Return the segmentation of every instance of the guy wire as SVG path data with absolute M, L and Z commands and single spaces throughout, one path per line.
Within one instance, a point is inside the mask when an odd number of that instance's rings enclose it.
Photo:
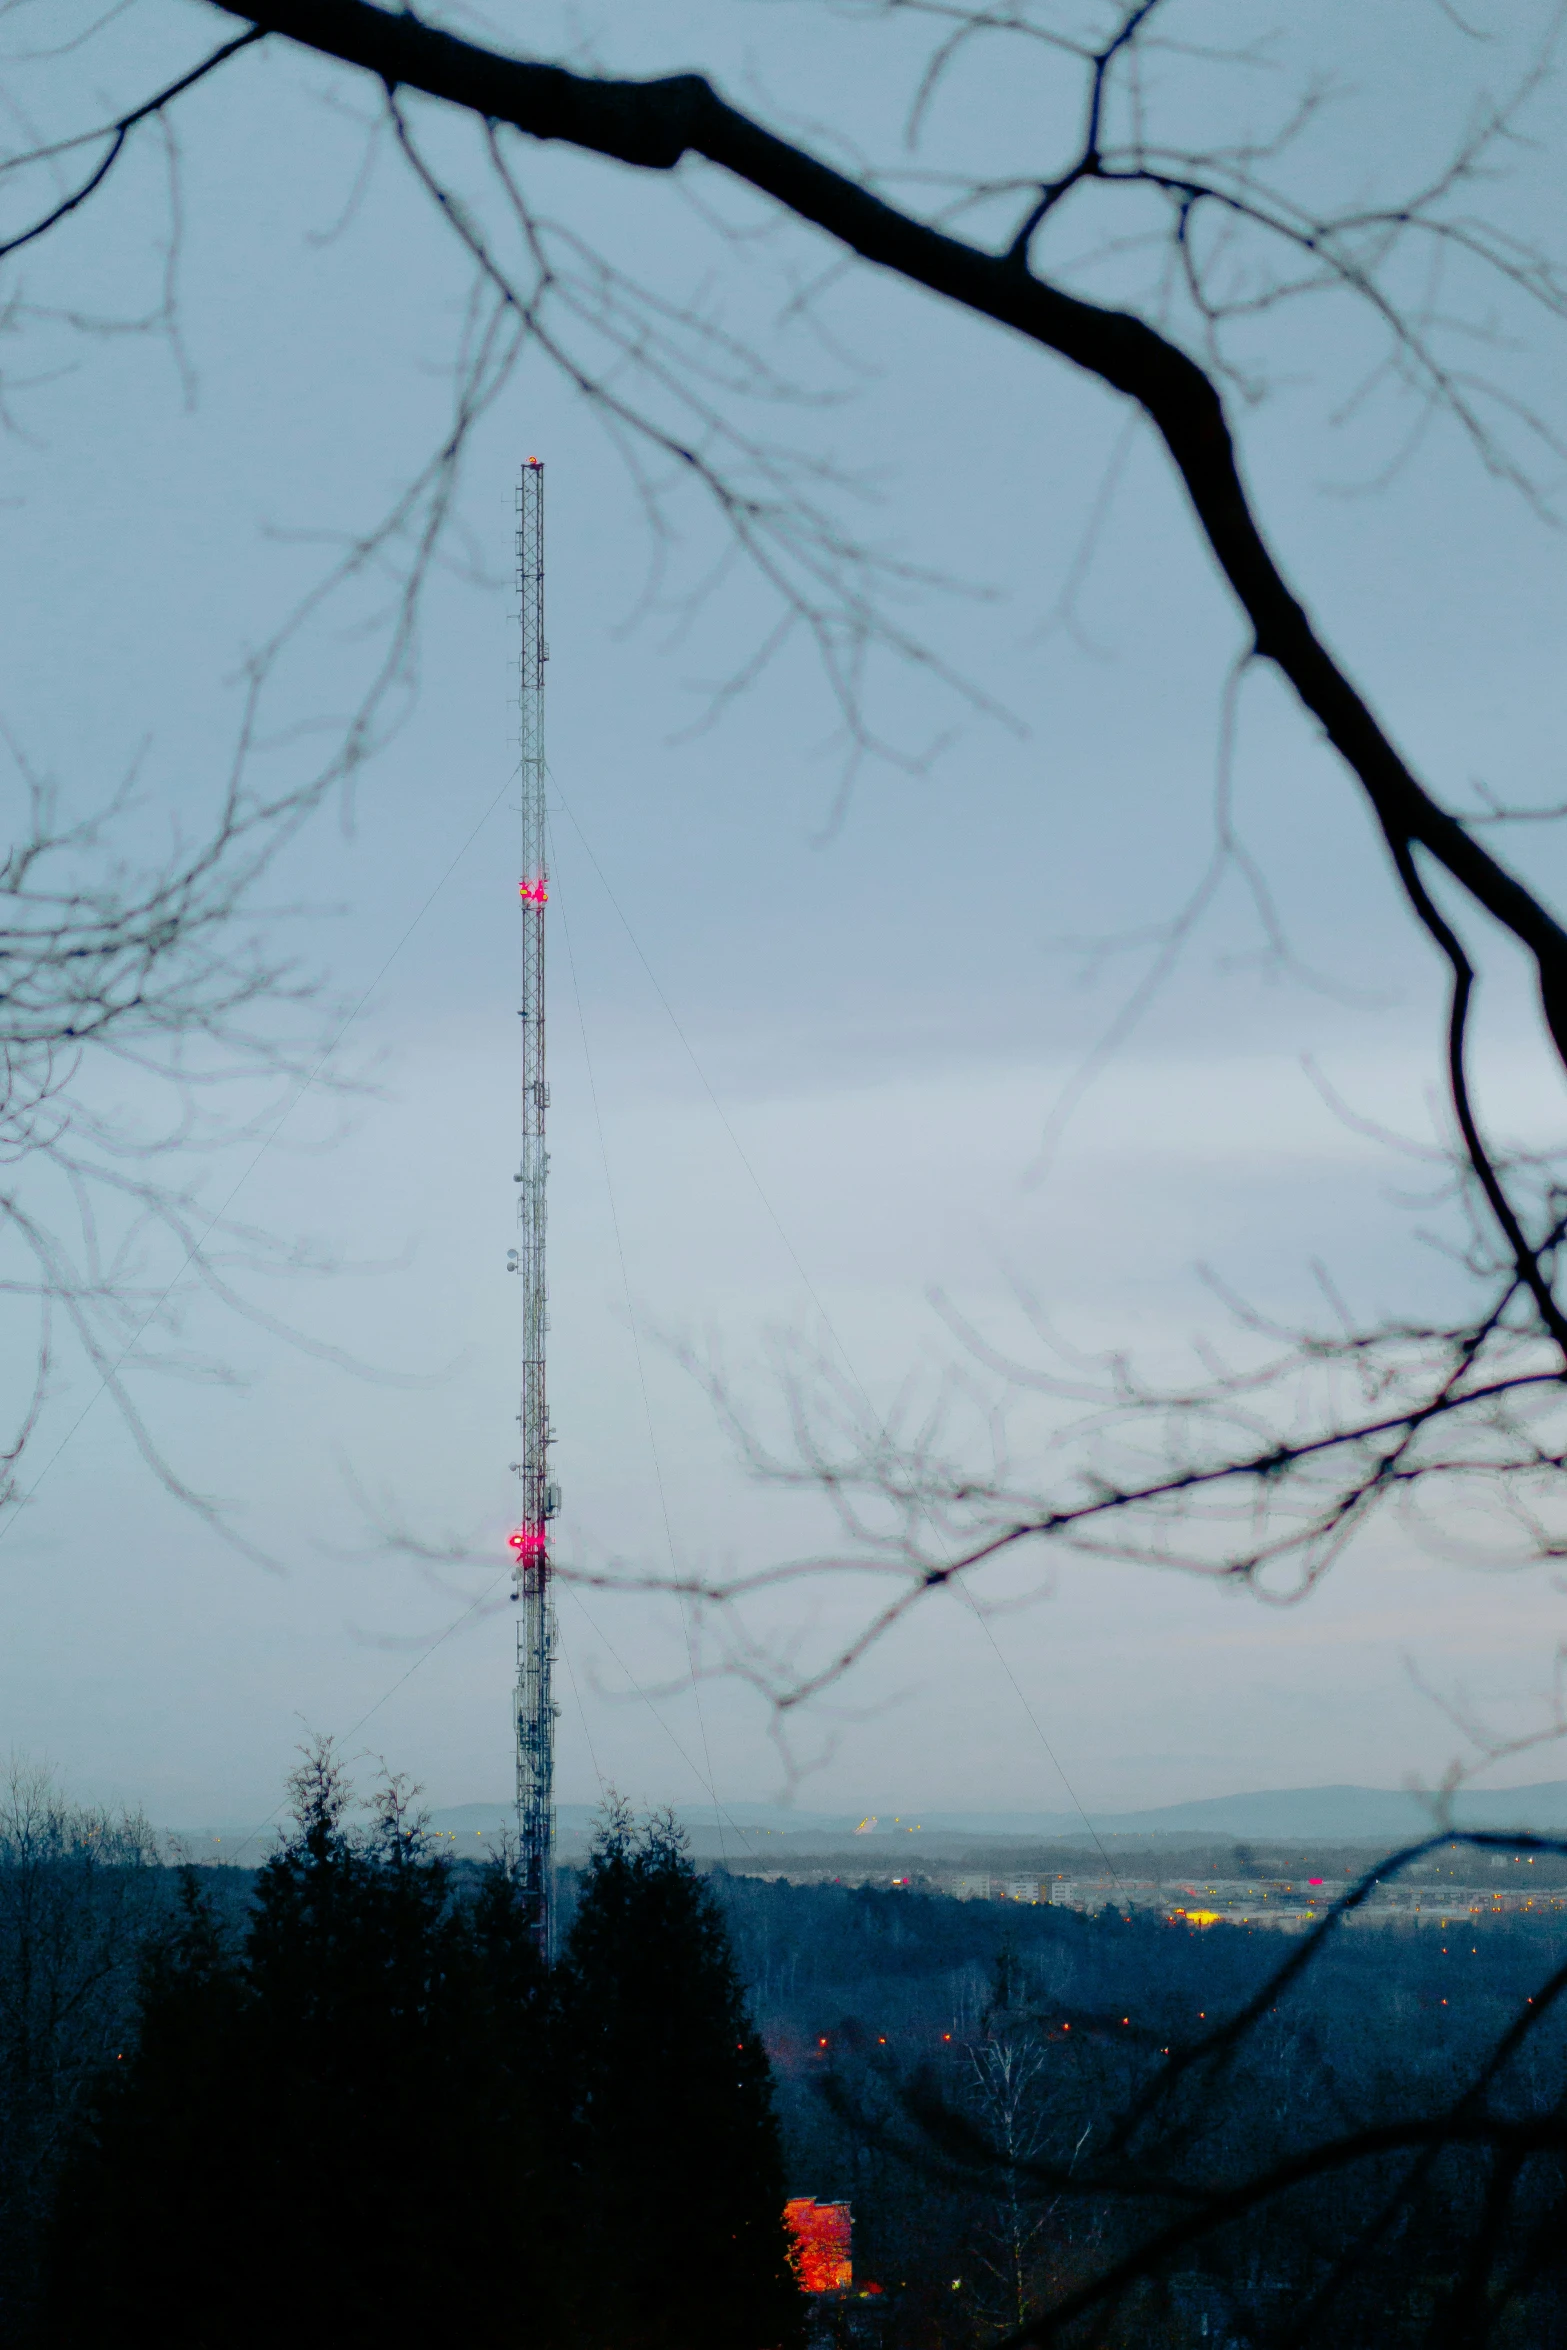
M 620 1222 L 586 1024 L 567 919 L 563 907 L 557 904 L 598 1142 L 628 1321 L 631 1333 L 649 1443 L 672 1573 L 678 1577 L 679 1565 L 645 1371 L 639 1324 L 632 1298 Z M 727 1855 L 713 1771 L 690 1619 L 688 1594 L 678 1594 L 691 1683 L 707 1769 L 707 1786 L 713 1805 L 722 1863 L 727 1869 Z
M 827 1334 L 831 1338 L 873 1420 L 879 1420 L 875 1406 L 848 1349 L 826 1311 L 785 1228 L 752 1163 L 743 1148 L 657 976 L 573 809 L 556 786 L 556 795 L 562 813 L 566 815 L 628 939 L 735 1152 L 778 1235 Z M 1120 1882 L 1101 1840 L 1007 1660 L 981 1607 L 966 1585 L 959 1584 L 958 1593 L 983 1630 L 1045 1752 L 1114 1882 Z M 597 1117 L 598 1103 L 590 1065 L 589 1078 Z M 622 1251 L 621 1264 L 624 1281 L 626 1264 Z M 580 995 L 577 999 L 579 1023 L 581 1016 Z M 638 1366 L 641 1371 L 641 1354 L 638 1340 Z M 587 1053 L 585 1027 L 583 1033 L 585 1058 Z M 610 1181 L 605 1157 L 606 1185 Z M 616 1237 L 619 1244 L 619 1226 L 616 1218 Z M 603 1148 L 602 1124 L 600 1120 L 600 1141 Z M 577 985 L 572 965 L 573 989 Z M 670 1559 L 674 1565 L 673 1541 Z M 631 1312 L 628 1289 L 627 1306 Z

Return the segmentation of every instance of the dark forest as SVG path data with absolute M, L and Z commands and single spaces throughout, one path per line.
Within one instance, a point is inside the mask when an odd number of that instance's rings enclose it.
M 955 1898 L 936 1890 L 700 1873 L 675 1823 L 608 1806 L 585 1867 L 562 1874 L 559 1960 L 543 1968 L 507 1862 L 448 1861 L 394 1781 L 357 1823 L 331 1750 L 316 1748 L 294 1778 L 295 1824 L 260 1869 L 168 1866 L 134 1824 L 71 1811 L 35 1787 L 0 1853 L 0 2204 L 6 2340 L 65 2349 L 109 2333 L 193 2345 L 271 2340 L 307 2305 L 341 2342 L 503 2339 L 523 2284 L 536 2341 L 751 2350 L 808 2341 L 979 2350 L 1018 2337 L 1112 2344 L 1550 2342 L 1567 2339 L 1561 2243 L 1564 1928 L 1556 1916 L 1453 1915 L 1367 1926 L 1329 1914 L 1304 1937 L 1135 1912 Z M 853 2285 L 826 2296 L 798 2292 L 781 2216 L 786 2196 L 853 2206 Z M 146 2247 L 177 2244 L 177 2291 Z M 1498 1843 L 1474 1862 L 1531 1865 Z

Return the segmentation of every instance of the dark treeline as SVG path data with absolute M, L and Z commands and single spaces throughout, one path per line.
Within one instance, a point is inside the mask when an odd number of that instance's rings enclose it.
M 984 2350 L 1022 2327 L 1086 2347 L 1463 2344 L 1557 2350 L 1563 2327 L 1567 2206 L 1560 2153 L 1567 2043 L 1550 1988 L 1567 1936 L 1538 1920 L 1340 1931 L 1286 1984 L 1278 1972 L 1302 1948 L 1275 1934 L 874 1889 L 697 1875 L 673 1827 L 610 1808 L 587 1869 L 565 1881 L 560 1963 L 542 1969 L 506 1868 L 445 1860 L 391 1782 L 358 1829 L 329 1749 L 297 1774 L 295 1825 L 259 1870 L 164 1868 L 142 1823 L 62 1807 L 41 1781 L 15 1781 L 0 1823 L 0 2341 L 39 2350 L 152 2338 L 177 2350 L 315 2336 L 352 2345 L 527 2340 L 545 2350 L 763 2350 L 801 2338 L 779 2216 L 786 2193 L 854 2204 L 856 2293 L 811 2317 L 815 2337 L 887 2350 Z M 1507 2152 L 1465 2123 L 1484 2116 L 1537 2137 Z
M 209 2350 L 300 2340 L 387 2347 L 523 2339 L 543 2350 L 771 2350 L 796 2340 L 800 2306 L 782 2227 L 783 2173 L 767 2060 L 750 2022 L 720 1913 L 672 1825 L 610 1808 L 581 1881 L 560 1964 L 544 1969 L 507 1867 L 454 1869 L 425 1838 L 395 1782 L 384 1787 L 367 1828 L 347 1824 L 348 1791 L 329 1749 L 316 1749 L 295 1776 L 295 1828 L 248 1885 L 207 1870 L 148 1875 L 140 1947 L 119 1949 L 117 1993 L 76 2049 L 77 2081 L 60 2089 L 47 2159 L 12 2126 L 17 2099 L 0 2094 L 0 2173 L 37 2191 L 10 2197 L 0 2340 L 66 2350 L 116 2339 Z M 71 2036 L 67 2017 L 39 2008 L 31 2018 L 32 2051 Z M 9 2075 L 26 2069 L 21 2029 L 6 2035 Z M 103 1894 L 103 1874 L 78 1905 L 81 1920 Z M 41 1870 L 72 1865 L 64 1845 Z
M 1275 1933 L 997 1903 L 963 1903 L 913 1892 L 719 1879 L 736 1949 L 775 2058 L 793 2191 L 848 2197 L 855 2205 L 857 2269 L 898 2308 L 888 2341 L 964 2349 L 998 2339 L 1146 2247 L 1175 2217 L 1329 2143 L 1421 2116 L 1450 2116 L 1498 2043 L 1567 1958 L 1567 1935 L 1534 1921 L 1338 1931 L 1276 1998 L 1267 1991 L 1291 1947 Z M 1435 2339 L 1547 2347 L 1567 2340 L 1563 2290 L 1567 2221 L 1560 2156 L 1545 2152 L 1517 2178 L 1506 2226 L 1487 2237 L 1491 2167 L 1463 2143 L 1351 2161 L 1244 2208 L 1234 2224 L 1202 2230 L 1069 2338 L 1141 2345 L 1312 2341 L 1342 2350 Z M 1495 2086 L 1504 2113 L 1559 2119 L 1567 2080 L 1567 2024 L 1549 2013 L 1527 2036 Z M 1262 2011 L 1232 2047 L 1171 2070 L 1259 1997 Z M 1476 2253 L 1483 2272 L 1480 2310 L 1450 2323 Z M 1141 2099 L 1152 2100 L 1141 2126 L 1126 2128 Z

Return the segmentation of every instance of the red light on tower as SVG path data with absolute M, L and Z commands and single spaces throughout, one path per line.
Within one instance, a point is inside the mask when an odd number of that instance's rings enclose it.
M 803 2292 L 828 2293 L 849 2290 L 852 2285 L 852 2211 L 848 2203 L 821 2203 L 812 2198 L 795 2198 L 785 2204 L 784 2221 L 792 2239 L 790 2257 Z
M 533 1942 L 547 1963 L 552 1953 L 555 1624 L 550 1592 L 551 1561 L 545 1526 L 558 1503 L 548 1475 L 551 1432 L 546 1390 L 544 1207 L 547 1187 L 546 1118 L 547 1104 L 544 944 L 548 847 L 544 721 L 545 641 L 543 467 L 533 456 L 520 469 L 516 507 L 516 575 L 520 632 L 517 712 L 520 934 L 521 1149 L 516 1207 L 519 1244 L 508 1260 L 519 1275 L 520 1382 L 516 1473 L 523 1479 L 519 1497 L 529 1514 L 507 1538 L 515 1563 L 509 1579 L 518 1608 L 515 1698 L 517 1827 L 515 1875 Z

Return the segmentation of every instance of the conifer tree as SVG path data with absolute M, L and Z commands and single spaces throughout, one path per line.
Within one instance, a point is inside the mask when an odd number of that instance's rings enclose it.
M 548 1987 L 506 1872 L 493 1869 L 474 1898 L 462 1897 L 445 1862 L 430 1853 L 398 1783 L 386 1785 L 368 1831 L 347 1827 L 348 1789 L 329 1746 L 317 1744 L 294 1776 L 295 1830 L 261 1872 L 242 1949 L 227 1946 L 190 1871 L 178 1924 L 144 1971 L 138 2043 L 101 2098 L 95 2128 L 76 2152 L 58 2214 L 49 2341 L 60 2350 L 113 2338 L 158 2341 L 161 2350 L 273 2350 L 280 2340 L 333 2342 L 334 2350 L 423 2350 L 444 2340 L 501 2341 L 517 2328 L 521 2290 L 549 2339 L 552 2282 L 561 2272 L 558 2130 L 546 2126 Z M 147 2262 L 147 2248 L 174 2235 L 177 2273 Z
M 578 2336 L 584 2350 L 771 2350 L 796 2340 L 802 2314 L 782 2224 L 783 2169 L 768 2060 L 750 2019 L 722 1914 L 691 1862 L 683 1835 L 667 1815 L 636 1826 L 623 1803 L 610 1802 L 591 1854 L 561 1968 L 564 2021 L 572 2066 L 573 2136 L 584 2222 L 585 2281 Z

